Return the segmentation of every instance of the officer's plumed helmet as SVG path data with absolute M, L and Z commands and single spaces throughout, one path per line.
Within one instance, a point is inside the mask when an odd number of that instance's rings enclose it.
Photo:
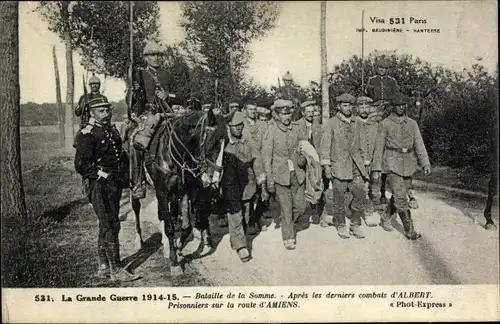
M 290 100 L 279 99 L 275 101 L 273 105 L 274 107 L 274 111 L 277 113 L 291 113 L 291 109 L 289 109 L 293 106 L 293 102 Z
M 101 83 L 99 79 L 100 78 L 98 78 L 94 75 L 89 79 L 88 84 L 90 85 L 95 84 L 99 84 Z
M 353 96 L 347 93 L 343 93 L 343 94 L 337 97 L 336 98 L 336 102 L 340 104 L 341 103 L 349 103 L 353 104 L 356 102 L 356 98 Z
M 146 55 L 150 55 L 159 54 L 163 53 L 163 49 L 162 49 L 161 45 L 156 42 L 152 41 L 148 41 L 145 46 L 144 49 L 143 54 Z
M 241 112 L 240 111 L 236 111 L 233 116 L 229 123 L 227 124 L 230 126 L 237 126 L 243 124 L 244 122 L 245 115 Z

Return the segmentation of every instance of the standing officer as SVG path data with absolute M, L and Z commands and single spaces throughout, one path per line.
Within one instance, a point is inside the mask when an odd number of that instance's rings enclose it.
M 99 267 L 97 275 L 101 277 L 110 276 L 113 281 L 129 281 L 139 278 L 120 266 L 120 256 L 119 233 L 120 229 L 119 212 L 122 189 L 128 187 L 128 170 L 126 161 L 122 151 L 122 142 L 118 131 L 115 126 L 111 126 L 110 122 L 112 114 L 110 105 L 105 98 L 97 97 L 89 101 L 90 117 L 87 125 L 76 135 L 76 142 L 75 169 L 88 182 L 87 193 L 89 200 L 93 206 L 99 222 L 98 245 Z
M 368 97 L 362 96 L 356 99 L 358 114 L 356 120 L 359 132 L 361 153 L 367 173 L 369 177 L 369 180 L 366 184 L 366 192 L 367 196 L 365 202 L 365 222 L 367 226 L 378 226 L 378 220 L 375 215 L 374 202 L 380 199 L 378 196 L 380 190 L 379 185 L 379 181 L 373 181 L 371 169 L 375 150 L 375 145 L 379 123 L 370 118 L 370 115 L 372 99 Z
M 390 114 L 389 101 L 395 94 L 399 93 L 399 87 L 397 81 L 391 76 L 387 75 L 390 65 L 388 60 L 382 57 L 376 61 L 376 70 L 377 74 L 369 79 L 365 89 L 365 94 L 373 100 L 373 104 L 372 106 L 376 108 L 372 114 L 371 118 L 377 121 L 384 119 Z M 386 175 L 385 172 L 382 176 L 380 190 L 381 195 L 380 202 L 382 204 L 386 204 L 387 200 L 385 194 Z
M 387 180 L 392 192 L 391 200 L 387 207 L 386 213 L 381 218 L 381 226 L 387 231 L 392 231 L 391 220 L 394 209 L 399 214 L 405 231 L 405 236 L 411 240 L 415 240 L 421 237 L 414 229 L 409 204 L 408 192 L 411 187 L 413 174 L 417 169 L 419 165 L 423 167 L 425 175 L 431 174 L 430 165 L 427 153 L 417 122 L 405 115 L 407 100 L 402 94 L 396 94 L 392 102 L 393 111 L 390 116 L 381 122 L 378 133 L 373 164 L 373 170 L 377 171 L 374 176 L 374 180 L 378 178 L 381 170 L 387 172 Z
M 161 57 L 164 53 L 160 45 L 156 42 L 148 41 L 143 52 L 144 58 L 147 64 L 146 68 L 139 68 L 135 69 L 133 75 L 132 110 L 135 127 L 130 128 L 130 132 L 140 124 L 144 124 L 146 119 L 153 119 L 156 113 L 160 113 L 168 109 L 169 92 L 173 82 L 170 74 L 165 70 L 161 68 Z M 145 178 L 143 171 L 144 154 L 143 150 L 148 148 L 144 147 L 139 151 L 134 145 L 130 145 L 130 157 L 132 165 L 132 182 L 134 186 L 132 194 L 135 199 L 141 199 L 146 196 Z
M 342 238 L 349 238 L 351 233 L 358 238 L 364 238 L 365 235 L 361 229 L 361 219 L 363 215 L 365 194 L 364 183 L 368 180 L 368 176 L 363 159 L 360 154 L 360 142 L 357 122 L 352 115 L 352 106 L 355 102 L 355 98 L 349 94 L 345 93 L 336 98 L 339 112 L 333 117 L 324 121 L 323 133 L 321 139 L 319 154 L 324 170 L 325 175 L 331 182 L 332 189 L 327 190 L 327 195 L 326 199 L 332 199 L 333 213 L 337 223 L 337 227 L 338 235 Z M 351 192 L 353 196 L 352 200 L 350 204 L 351 214 L 350 231 L 346 226 L 346 220 L 344 198 L 347 191 Z
M 81 96 L 75 109 L 75 115 L 81 119 L 80 129 L 86 126 L 88 122 L 89 118 L 89 114 L 88 103 L 94 98 L 99 97 L 103 97 L 107 101 L 106 97 L 100 93 L 100 89 L 101 83 L 99 79 L 94 74 L 88 82 L 90 89 L 90 93 L 84 94 Z
M 222 193 L 226 207 L 230 238 L 232 248 L 237 251 L 239 257 L 242 262 L 247 262 L 250 258 L 245 233 L 245 228 L 244 220 L 248 230 L 251 214 L 252 204 L 257 196 L 257 191 L 259 187 L 262 189 L 260 196 L 263 200 L 267 200 L 266 181 L 261 159 L 260 153 L 251 142 L 245 139 L 243 135 L 243 131 L 246 126 L 244 122 L 245 117 L 242 112 L 236 112 L 231 120 L 228 124 L 228 142 L 224 150 L 224 171 L 221 183 Z
M 297 222 L 304 212 L 306 207 L 305 200 L 305 173 L 304 168 L 306 163 L 305 159 L 300 153 L 299 140 L 308 140 L 300 134 L 296 124 L 291 121 L 291 109 L 293 102 L 289 100 L 278 99 L 274 104 L 276 122 L 269 124 L 263 139 L 262 150 L 262 157 L 266 174 L 268 190 L 271 193 L 276 193 L 276 197 L 280 205 L 281 212 L 280 216 L 281 222 L 283 244 L 287 250 L 295 250 L 296 244 L 294 223 Z

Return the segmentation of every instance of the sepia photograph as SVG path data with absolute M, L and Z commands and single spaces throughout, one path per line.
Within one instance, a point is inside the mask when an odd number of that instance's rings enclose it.
M 207 321 L 222 321 L 226 310 L 233 320 L 250 321 L 244 314 L 257 314 L 251 321 L 362 320 L 355 307 L 385 305 L 366 320 L 407 320 L 454 318 L 467 311 L 474 315 L 458 319 L 500 319 L 499 204 L 498 200 L 499 164 L 498 5 L 495 1 L 240 1 L 201 2 L 181 1 L 3 1 L 0 5 L 0 84 L 2 268 L 3 310 L 12 315 L 5 322 L 95 320 L 83 310 L 85 305 L 102 312 L 110 307 L 151 307 L 142 316 L 159 308 L 153 302 L 165 299 L 163 313 L 185 314 L 177 321 L 205 321 L 190 308 L 219 308 Z M 342 301 L 349 313 L 327 313 L 333 299 Z M 283 317 L 285 307 L 296 313 L 314 312 L 316 298 L 319 312 L 305 317 Z M 477 304 L 481 312 L 462 308 L 462 299 Z M 109 322 L 122 322 L 125 312 L 108 317 Z M 43 305 L 62 312 L 50 316 Z M 434 295 L 443 287 L 447 299 Z M 231 298 L 241 299 L 242 303 L 231 306 Z M 423 316 L 419 308 L 432 309 Z

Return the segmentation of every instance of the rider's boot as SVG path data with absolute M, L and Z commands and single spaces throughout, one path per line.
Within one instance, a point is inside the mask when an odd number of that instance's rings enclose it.
M 138 279 L 140 276 L 133 274 L 124 267 L 122 267 L 120 263 L 120 259 L 119 242 L 111 242 L 113 243 L 108 243 L 107 250 L 108 257 L 110 262 L 110 277 L 112 281 L 117 282 L 117 281 L 124 282 L 133 281 Z

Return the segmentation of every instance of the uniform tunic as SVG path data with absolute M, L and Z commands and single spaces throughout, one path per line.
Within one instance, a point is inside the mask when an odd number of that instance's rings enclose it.
M 249 142 L 250 144 L 255 150 L 260 151 L 262 144 L 262 139 L 264 135 L 267 125 L 268 124 L 257 120 L 253 121 L 248 118 L 244 118 L 244 126 L 243 131 L 242 138 Z
M 269 186 L 275 186 L 277 200 L 280 203 L 282 236 L 283 240 L 295 239 L 294 223 L 304 212 L 306 207 L 305 198 L 305 171 L 297 166 L 297 162 L 299 155 L 298 145 L 300 140 L 308 140 L 298 130 L 298 124 L 294 121 L 290 126 L 286 126 L 278 122 L 273 122 L 268 127 L 263 139 L 262 153 L 262 157 L 267 180 Z
M 388 173 L 387 180 L 393 194 L 396 210 L 401 211 L 409 210 L 408 192 L 411 187 L 411 180 L 413 175 L 419 166 L 430 166 L 427 152 L 418 126 L 415 120 L 405 116 L 399 117 L 395 114 L 392 114 L 380 123 L 374 156 L 373 167 L 373 171 L 383 171 Z
M 243 227 L 243 218 L 249 223 L 249 202 L 255 195 L 257 191 L 257 186 L 265 182 L 265 176 L 260 155 L 260 151 L 254 149 L 250 142 L 242 138 L 240 140 L 230 136 L 228 142 L 224 150 L 224 157 L 223 161 L 224 171 L 221 182 L 222 196 L 225 202 L 228 215 L 228 222 L 231 245 L 233 249 L 238 250 L 246 246 L 246 239 Z M 243 204 L 246 204 L 246 210 L 243 210 Z M 243 215 L 244 211 L 245 217 Z
M 139 89 L 133 90 L 132 101 L 132 111 L 138 116 L 142 115 L 146 111 L 152 108 L 157 110 L 162 108 L 156 106 L 156 91 L 159 87 L 168 93 L 172 91 L 173 82 L 171 74 L 165 70 L 156 70 L 147 66 L 147 68 L 135 70 L 133 80 L 139 84 Z
M 390 100 L 396 93 L 399 93 L 399 87 L 396 80 L 392 77 L 387 75 L 383 76 L 377 75 L 370 78 L 366 87 L 366 93 L 374 102 L 374 106 L 375 110 L 370 114 L 370 118 L 376 120 L 380 120 L 387 117 L 390 113 L 390 111 L 387 111 L 386 105 L 378 105 L 382 102 L 386 102 Z
M 89 200 L 92 204 L 99 221 L 99 227 L 98 244 L 100 249 L 104 247 L 107 243 L 117 243 L 120 227 L 120 223 L 118 218 L 122 188 L 127 186 L 127 163 L 122 153 L 122 143 L 118 130 L 114 127 L 106 127 L 90 118 L 88 124 L 76 135 L 76 142 L 75 169 L 88 182 L 87 193 Z

